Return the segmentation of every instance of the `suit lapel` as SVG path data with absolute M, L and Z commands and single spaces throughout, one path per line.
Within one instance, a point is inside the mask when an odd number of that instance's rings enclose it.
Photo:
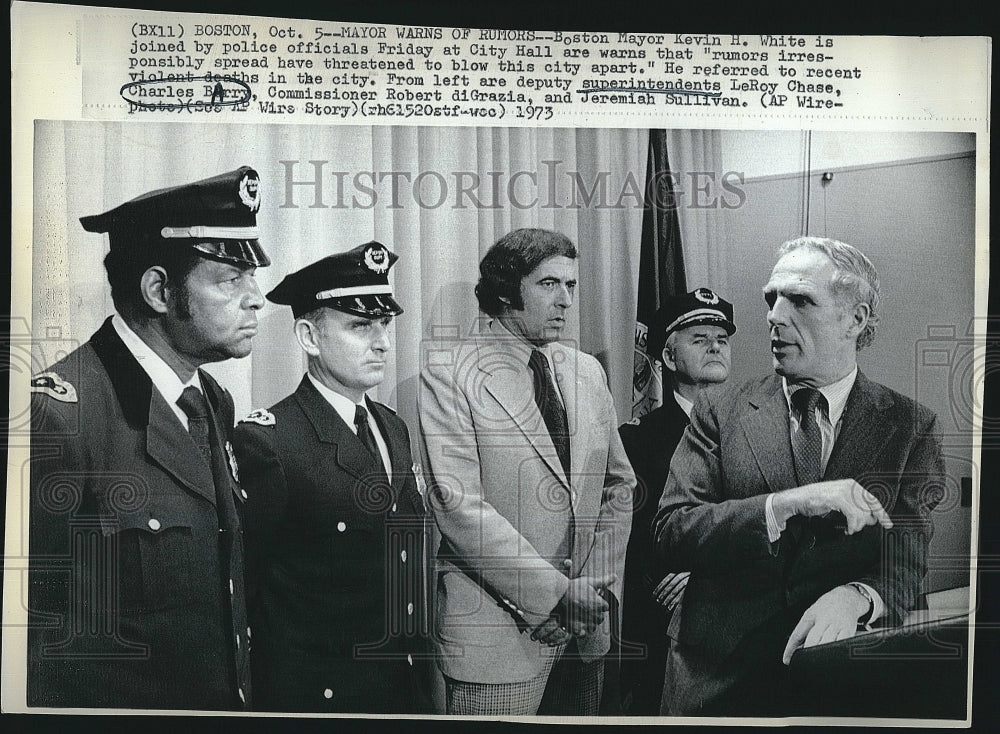
M 837 440 L 831 453 L 824 479 L 854 478 L 862 473 L 881 455 L 884 448 L 898 429 L 897 424 L 879 419 L 892 404 L 891 398 L 885 393 L 876 390 L 873 384 L 859 371 L 854 385 L 846 403 Z
M 320 443 L 330 444 L 330 450 L 335 462 L 340 468 L 358 479 L 368 476 L 371 472 L 371 458 L 366 448 L 346 424 L 337 412 L 312 384 L 308 376 L 304 376 L 295 394 L 295 399 L 312 426 Z
M 153 390 L 149 406 L 149 419 L 146 449 L 149 456 L 188 488 L 205 498 L 214 505 L 216 501 L 214 482 L 211 468 L 203 459 L 190 435 L 180 423 L 176 415 L 157 390 Z
M 215 504 L 215 492 L 211 469 L 202 460 L 195 444 L 159 391 L 154 389 L 151 380 L 118 336 L 109 317 L 93 338 L 94 349 L 109 375 L 126 421 L 135 429 L 145 430 L 147 455 L 187 488 Z
M 796 486 L 790 436 L 790 426 L 787 403 L 778 377 L 773 377 L 750 395 L 748 401 L 752 409 L 741 421 L 745 436 L 751 448 L 759 468 L 771 491 L 778 491 Z
M 553 473 L 565 486 L 569 486 L 550 435 L 534 399 L 533 376 L 527 365 L 529 348 L 510 337 L 510 341 L 494 338 L 481 340 L 477 346 L 480 352 L 477 368 L 485 373 L 484 387 L 491 394 L 510 417 L 512 423 L 525 437 Z M 528 430 L 532 425 L 536 430 Z
M 394 498 L 399 497 L 402 491 L 404 483 L 410 472 L 411 458 L 403 449 L 407 444 L 406 436 L 402 435 L 405 429 L 397 427 L 399 425 L 390 419 L 391 412 L 379 403 L 368 401 L 369 406 L 387 446 L 390 460 L 391 474 L 390 480 Z

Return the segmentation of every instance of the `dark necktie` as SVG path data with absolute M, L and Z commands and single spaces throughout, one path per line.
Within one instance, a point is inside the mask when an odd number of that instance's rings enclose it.
M 382 476 L 385 476 L 385 468 L 382 457 L 371 429 L 368 420 L 368 412 L 362 405 L 356 405 L 355 422 L 358 437 L 371 454 L 375 460 L 377 469 Z
M 799 415 L 799 428 L 792 436 L 792 445 L 796 471 L 800 486 L 817 482 L 821 479 L 822 447 L 821 433 L 815 417 L 815 410 L 818 405 L 825 405 L 825 398 L 816 388 L 801 388 L 792 393 L 791 400 Z
M 231 485 L 225 473 L 213 459 L 210 438 L 210 413 L 208 403 L 202 391 L 193 386 L 187 386 L 177 402 L 188 418 L 188 430 L 201 455 L 211 470 L 216 498 L 216 509 L 219 519 L 220 529 L 232 529 L 235 524 L 235 511 L 231 495 Z
M 538 350 L 532 350 L 528 364 L 534 375 L 534 397 L 557 452 L 561 464 L 567 477 L 570 473 L 570 447 L 566 412 L 556 392 L 547 358 Z
M 209 413 L 207 401 L 201 391 L 193 386 L 189 386 L 184 389 L 177 403 L 188 417 L 188 431 L 206 462 L 211 466 L 211 450 L 209 438 Z

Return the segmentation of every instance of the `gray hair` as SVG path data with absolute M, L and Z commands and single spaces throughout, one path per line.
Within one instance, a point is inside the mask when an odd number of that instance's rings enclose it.
M 862 302 L 868 306 L 869 316 L 866 326 L 857 338 L 857 349 L 860 350 L 872 343 L 880 318 L 877 311 L 880 300 L 880 284 L 877 270 L 868 258 L 859 250 L 851 245 L 833 239 L 805 236 L 785 242 L 779 249 L 779 257 L 804 247 L 822 253 L 828 257 L 835 266 L 835 271 L 831 284 L 831 290 L 848 309 Z

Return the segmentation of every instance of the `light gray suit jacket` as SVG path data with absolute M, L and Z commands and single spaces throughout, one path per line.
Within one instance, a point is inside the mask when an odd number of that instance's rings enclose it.
M 462 681 L 505 684 L 539 676 L 552 649 L 531 640 L 529 631 L 548 617 L 566 591 L 570 577 L 618 574 L 610 590 L 620 599 L 635 479 L 619 437 L 613 403 L 602 368 L 595 358 L 557 343 L 550 345 L 552 367 L 566 408 L 571 448 L 571 475 L 566 477 L 534 398 L 529 346 L 496 324 L 468 341 L 428 353 L 422 375 L 418 405 L 428 479 L 428 498 L 443 540 L 438 555 L 436 639 L 440 667 L 446 675 Z M 607 619 L 597 632 L 578 641 L 583 659 L 597 659 L 609 650 L 610 631 Z

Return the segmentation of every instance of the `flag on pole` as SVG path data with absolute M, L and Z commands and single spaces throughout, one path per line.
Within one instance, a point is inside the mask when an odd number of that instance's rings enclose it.
M 668 295 L 687 293 L 678 216 L 678 202 L 675 197 L 674 179 L 669 166 L 665 130 L 650 130 L 638 283 L 638 298 L 635 331 L 632 417 L 637 418 L 659 406 L 662 401 L 662 376 L 659 362 L 648 357 L 645 352 L 649 328 L 654 314 Z

